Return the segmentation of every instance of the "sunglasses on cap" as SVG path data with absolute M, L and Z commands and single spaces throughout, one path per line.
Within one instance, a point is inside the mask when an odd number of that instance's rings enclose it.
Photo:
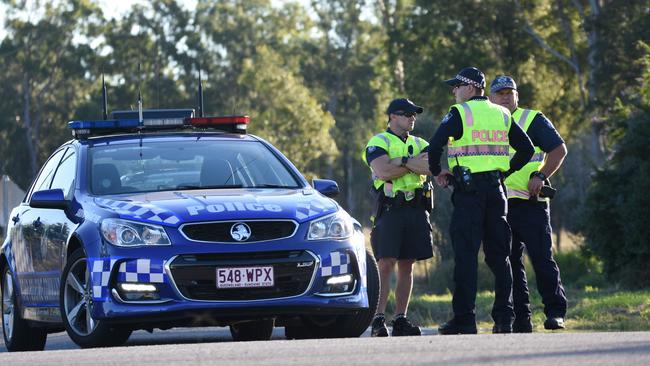
M 417 113 L 415 112 L 396 112 L 392 114 L 394 114 L 399 116 L 412 117 L 417 115 Z

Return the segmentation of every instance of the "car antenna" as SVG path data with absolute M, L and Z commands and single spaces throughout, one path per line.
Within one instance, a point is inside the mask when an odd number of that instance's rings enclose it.
M 139 80 L 138 87 L 138 123 L 141 128 L 143 125 L 142 99 L 141 86 L 141 63 L 138 63 L 138 76 Z
M 107 101 L 107 91 L 105 81 L 104 74 L 102 71 L 102 114 L 103 120 L 107 120 L 107 112 L 108 108 Z
M 197 98 L 198 108 L 198 117 L 204 117 L 204 110 L 202 81 L 201 74 L 201 70 L 199 67 L 199 78 L 198 93 Z

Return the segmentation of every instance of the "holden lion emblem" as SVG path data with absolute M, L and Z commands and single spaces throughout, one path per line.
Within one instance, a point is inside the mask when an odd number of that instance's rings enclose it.
M 231 227 L 230 233 L 233 239 L 237 241 L 245 241 L 250 238 L 251 234 L 251 230 L 249 226 L 245 223 L 240 222 L 235 224 Z

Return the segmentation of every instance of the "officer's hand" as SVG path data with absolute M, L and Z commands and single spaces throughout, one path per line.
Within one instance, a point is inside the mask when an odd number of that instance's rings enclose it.
M 444 169 L 435 177 L 436 182 L 440 187 L 445 188 L 451 183 L 451 179 L 453 179 L 453 176 L 448 170 Z
M 420 154 L 412 158 L 413 159 L 421 160 L 429 162 L 428 161 L 428 153 L 426 152 L 422 153 L 420 153 Z
M 531 196 L 538 196 L 543 185 L 543 181 L 537 176 L 533 176 L 529 181 L 528 186 L 528 190 Z

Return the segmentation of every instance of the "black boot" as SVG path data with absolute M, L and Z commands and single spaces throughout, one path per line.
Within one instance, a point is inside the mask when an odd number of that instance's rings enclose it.
M 507 333 L 512 333 L 513 329 L 512 324 L 508 323 L 495 323 L 492 330 L 492 333 L 496 334 Z
M 562 317 L 548 317 L 544 323 L 544 328 L 548 330 L 552 330 L 565 329 L 564 318 Z
M 421 331 L 419 327 L 412 324 L 411 323 L 406 316 L 400 316 L 393 320 L 392 325 L 393 327 L 392 332 L 392 336 L 417 336 L 421 335 Z
M 475 322 L 458 322 L 455 318 L 441 325 L 438 329 L 438 333 L 443 335 L 456 334 L 477 334 L 477 328 Z
M 512 332 L 515 333 L 532 333 L 533 331 L 533 326 L 530 316 L 525 316 L 527 317 L 516 317 L 512 327 Z
M 385 318 L 382 314 L 382 316 L 375 316 L 372 323 L 371 328 L 371 337 L 387 337 L 389 336 L 388 329 L 385 322 Z

